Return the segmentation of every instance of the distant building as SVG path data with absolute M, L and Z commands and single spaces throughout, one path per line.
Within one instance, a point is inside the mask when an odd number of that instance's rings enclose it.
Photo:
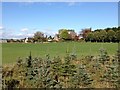
M 53 41 L 54 40 L 55 41 L 59 41 L 59 34 L 55 34 Z
M 52 39 L 48 39 L 48 42 L 52 42 Z
M 7 43 L 7 40 L 5 39 L 0 39 L 0 43 Z
M 68 35 L 69 34 L 71 39 L 75 39 L 77 35 L 74 31 L 68 31 Z
M 24 43 L 33 43 L 33 41 L 34 43 L 33 38 L 28 37 L 24 39 Z
M 50 42 L 54 41 L 53 40 L 52 36 L 49 36 L 47 41 Z
M 28 43 L 28 38 L 29 37 L 25 38 L 24 42 L 27 43 Z

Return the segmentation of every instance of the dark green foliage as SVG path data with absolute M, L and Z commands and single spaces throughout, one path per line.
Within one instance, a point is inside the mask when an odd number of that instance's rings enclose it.
M 119 50 L 118 50 L 116 55 L 113 56 L 110 62 L 112 63 L 106 64 L 103 66 L 106 68 L 105 71 L 104 71 L 102 76 L 101 77 L 101 81 L 103 82 L 110 83 L 108 84 L 112 87 L 119 88 L 120 81 L 119 76 L 119 59 L 118 61 L 119 57 L 118 59 L 119 54 Z M 101 52 L 102 61 L 105 63 L 105 61 L 109 61 L 110 60 L 110 56 L 108 59 L 108 56 L 106 52 Z
M 22 64 L 22 60 L 19 56 L 17 63 L 18 66 L 20 67 Z
M 107 53 L 104 49 L 100 49 L 99 62 L 103 64 L 105 64 L 108 60 L 109 62 L 110 58 Z
M 32 57 L 31 58 L 31 53 L 30 51 L 30 55 L 27 60 L 27 67 L 31 67 L 32 61 L 31 63 Z
M 70 55 L 69 55 L 71 59 L 72 60 L 76 60 L 77 59 L 77 55 L 74 53 L 70 53 Z
M 107 52 L 103 49 L 100 50 L 100 55 L 95 57 L 96 56 L 87 56 L 82 59 L 78 60 L 75 54 L 69 54 L 68 52 L 64 58 L 57 56 L 53 58 L 51 58 L 49 54 L 44 57 L 46 58 L 32 58 L 31 53 L 30 55 L 26 60 L 22 60 L 20 57 L 17 62 L 17 63 L 10 67 L 10 66 L 3 67 L 2 73 L 3 75 L 2 82 L 3 88 L 11 88 L 15 87 L 24 88 L 28 87 L 31 88 L 86 88 L 97 87 L 98 89 L 98 85 L 95 84 L 97 83 L 104 87 L 109 87 L 113 88 L 117 87 L 118 88 L 120 83 L 119 80 L 119 57 L 119 51 L 112 57 L 108 56 Z M 110 86 L 105 86 L 104 83 L 108 83 L 109 85 Z
M 33 36 L 34 42 L 43 42 L 45 38 L 44 37 L 44 33 L 43 33 L 39 31 L 38 30 L 35 34 L 34 32 L 34 38 Z
M 111 66 L 107 66 L 107 69 L 104 73 L 103 77 L 101 78 L 103 78 L 105 82 L 111 82 L 109 83 L 113 86 L 111 87 L 117 87 L 118 89 L 120 82 L 118 81 L 119 75 L 119 73 L 117 72 L 119 72 L 117 67 L 119 66 L 117 65 L 109 65 Z
M 85 58 L 88 62 L 93 60 L 93 57 L 95 56 L 88 55 L 90 56 L 86 56 Z
M 98 42 L 119 42 L 120 40 L 120 32 L 119 27 L 117 28 L 118 27 L 113 27 L 113 28 L 99 29 L 92 31 L 86 34 L 86 37 L 82 37 L 87 41 Z
M 85 65 L 82 65 L 82 64 L 77 67 L 77 72 L 71 79 L 74 85 L 74 89 L 75 88 L 88 87 L 92 82 L 93 81 L 90 77 L 90 74 L 86 72 L 88 71 L 85 70 Z

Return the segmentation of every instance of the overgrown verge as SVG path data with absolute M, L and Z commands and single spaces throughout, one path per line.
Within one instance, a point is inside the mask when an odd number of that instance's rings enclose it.
M 119 59 L 120 51 L 116 51 L 118 52 L 113 56 L 109 56 L 105 50 L 103 49 L 100 50 L 100 55 L 98 56 L 87 56 L 81 59 L 78 59 L 76 55 L 74 54 L 67 53 L 65 57 L 63 58 L 57 56 L 53 58 L 50 58 L 49 54 L 48 56 L 47 54 L 45 58 L 32 58 L 31 53 L 29 57 L 24 60 L 20 58 L 18 60 L 13 66 L 3 66 L 2 73 L 2 87 L 5 88 L 119 88 L 120 81 L 119 77 L 119 73 L 120 73 L 118 68 L 119 66 Z

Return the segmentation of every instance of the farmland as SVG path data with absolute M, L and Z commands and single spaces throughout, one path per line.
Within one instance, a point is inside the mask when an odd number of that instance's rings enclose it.
M 25 58 L 29 55 L 30 51 L 31 51 L 32 56 L 35 57 L 45 57 L 45 55 L 49 54 L 51 58 L 52 57 L 57 56 L 64 57 L 66 53 L 67 52 L 74 53 L 80 58 L 84 56 L 91 55 L 98 55 L 99 53 L 99 49 L 102 48 L 106 49 L 109 55 L 114 55 L 116 53 L 118 46 L 118 44 L 116 43 L 93 43 L 87 42 L 89 43 L 81 42 L 60 42 L 56 43 L 42 43 L 36 44 L 30 43 L 24 44 L 26 43 L 3 43 L 2 46 L 2 63 L 5 64 L 16 62 L 16 59 L 17 61 L 18 57 Z

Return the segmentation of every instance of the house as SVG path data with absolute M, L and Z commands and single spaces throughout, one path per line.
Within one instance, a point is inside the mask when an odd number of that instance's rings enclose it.
M 25 44 L 26 43 L 31 43 L 29 42 L 33 43 L 33 41 L 34 43 L 33 38 L 28 37 L 24 39 Z
M 60 34 L 55 34 L 55 35 L 53 40 L 58 42 L 60 40 L 59 35 Z
M 28 43 L 28 38 L 29 37 L 25 38 L 24 42 L 27 43 Z
M 70 37 L 72 40 L 76 38 L 77 34 L 72 30 L 68 30 L 68 35 L 69 33 Z
M 52 42 L 53 40 L 52 36 L 49 36 L 47 39 L 48 42 Z
M 52 42 L 52 39 L 48 39 L 48 42 Z
M 0 39 L 0 43 L 7 43 L 7 40 L 5 39 Z

